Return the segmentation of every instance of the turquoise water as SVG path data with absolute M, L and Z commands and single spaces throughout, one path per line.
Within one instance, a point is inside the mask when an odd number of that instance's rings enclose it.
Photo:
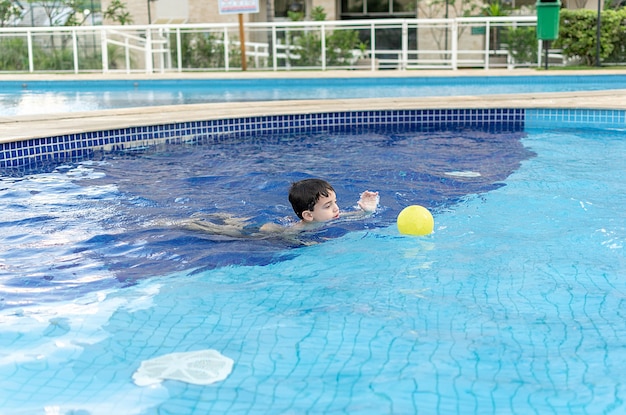
M 195 272 L 176 272 L 122 289 L 97 290 L 72 300 L 4 310 L 0 316 L 0 406 L 5 414 L 60 413 L 91 414 L 239 414 L 338 413 L 361 414 L 578 414 L 621 413 L 625 411 L 626 375 L 620 366 L 626 358 L 626 288 L 624 284 L 626 225 L 622 211 L 626 201 L 626 135 L 625 131 L 557 129 L 528 131 L 521 143 L 537 156 L 528 158 L 495 189 L 467 195 L 435 212 L 435 233 L 426 237 L 401 236 L 393 226 L 358 230 L 320 244 L 293 249 L 291 258 L 265 265 L 229 266 Z M 205 387 L 167 380 L 157 386 L 139 387 L 131 380 L 141 361 L 170 353 L 214 348 L 234 361 L 233 371 L 225 380 Z
M 415 97 L 557 92 L 622 89 L 626 83 L 626 75 L 601 75 L 489 76 L 396 77 L 376 78 L 268 79 L 241 80 L 237 79 L 151 80 L 89 81 L 0 81 L 0 116 L 26 115 L 150 106 L 252 101 L 353 98 Z

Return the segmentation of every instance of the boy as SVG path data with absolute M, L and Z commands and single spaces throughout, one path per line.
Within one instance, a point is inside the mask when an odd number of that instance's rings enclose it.
M 294 211 L 300 220 L 292 226 L 285 226 L 275 223 L 267 223 L 258 228 L 256 233 L 250 229 L 248 218 L 239 218 L 226 214 L 214 214 L 208 216 L 222 223 L 216 223 L 203 218 L 187 220 L 178 223 L 177 225 L 187 229 L 201 231 L 208 233 L 244 238 L 268 236 L 274 234 L 292 234 L 303 230 L 312 229 L 324 223 L 340 217 L 340 211 L 337 203 L 336 194 L 332 186 L 326 181 L 319 179 L 305 179 L 292 184 L 289 193 L 289 200 Z M 365 191 L 360 195 L 360 199 L 357 204 L 361 210 L 341 214 L 345 217 L 354 217 L 374 212 L 377 208 L 379 199 L 378 192 Z
M 292 184 L 289 193 L 289 200 L 295 213 L 300 220 L 293 228 L 309 228 L 314 224 L 327 222 L 340 217 L 340 210 L 337 204 L 336 194 L 332 186 L 326 181 L 319 179 L 305 179 Z M 361 211 L 351 212 L 344 213 L 344 216 L 354 216 L 358 214 L 370 213 L 375 211 L 378 205 L 379 197 L 377 192 L 365 191 L 360 195 L 360 199 L 357 203 Z M 269 223 L 264 225 L 259 229 L 263 232 L 273 232 L 282 230 L 282 226 L 273 223 Z

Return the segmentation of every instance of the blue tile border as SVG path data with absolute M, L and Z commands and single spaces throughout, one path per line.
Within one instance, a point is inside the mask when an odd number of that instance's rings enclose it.
M 116 151 L 165 143 L 191 142 L 202 140 L 217 140 L 258 135 L 348 131 L 357 128 L 410 128 L 418 130 L 453 128 L 495 128 L 519 131 L 524 128 L 524 109 L 443 109 L 421 110 L 392 110 L 354 111 L 265 116 L 186 122 L 100 131 L 32 139 L 23 141 L 0 144 L 0 168 L 24 167 L 49 162 L 60 162 L 88 158 L 99 151 Z
M 626 128 L 626 110 L 548 109 L 506 109 L 434 109 L 353 111 L 248 117 L 175 123 L 99 131 L 40 138 L 0 144 L 0 169 L 27 167 L 43 163 L 68 161 L 93 157 L 96 152 L 117 151 L 145 147 L 161 143 L 177 143 L 227 139 L 260 135 L 347 131 L 359 128 L 408 128 L 420 131 L 453 128 L 476 128 L 499 129 L 505 131 L 520 131 L 526 128 L 546 127 L 597 128 Z
M 544 128 L 546 127 L 555 128 L 626 128 L 626 111 L 622 110 L 573 109 L 527 109 L 525 119 L 525 128 Z

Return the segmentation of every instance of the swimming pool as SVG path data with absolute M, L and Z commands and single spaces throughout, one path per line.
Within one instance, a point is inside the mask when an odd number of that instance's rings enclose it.
M 31 284 L 14 280 L 13 291 L 25 295 L 53 293 L 36 305 L 12 305 L 2 312 L 0 406 L 10 414 L 39 412 L 54 413 L 321 413 L 600 413 L 623 410 L 624 380 L 620 365 L 624 358 L 624 286 L 619 279 L 626 266 L 623 251 L 624 158 L 626 154 L 623 113 L 550 110 L 476 113 L 450 110 L 423 134 L 413 128 L 443 113 L 397 114 L 383 114 L 411 125 L 410 131 L 358 132 L 316 130 L 306 137 L 291 131 L 275 143 L 242 128 L 228 139 L 254 137 L 250 151 L 275 162 L 277 155 L 270 145 L 297 142 L 319 147 L 329 165 L 299 153 L 300 174 L 329 175 L 337 184 L 348 208 L 361 188 L 372 185 L 382 191 L 383 210 L 367 222 L 344 224 L 326 242 L 304 247 L 289 246 L 255 257 L 262 261 L 202 268 L 202 252 L 180 259 L 172 247 L 207 248 L 201 237 L 172 238 L 159 246 L 153 227 L 119 236 L 141 224 L 130 212 L 156 215 L 168 199 L 169 213 L 228 208 L 243 213 L 246 205 L 267 207 L 258 212 L 261 220 L 288 212 L 287 206 L 267 199 L 249 202 L 259 195 L 279 198 L 288 180 L 266 173 L 229 179 L 211 177 L 201 167 L 224 160 L 230 141 L 207 153 L 196 140 L 154 153 L 116 153 L 114 160 L 83 161 L 32 175 L 29 171 L 3 178 L 3 204 L 15 216 L 4 221 L 4 246 L 22 245 L 24 251 L 3 257 L 3 270 L 17 274 L 10 264 L 29 261 L 35 246 L 43 247 Z M 174 381 L 140 388 L 131 379 L 141 361 L 170 353 L 214 348 L 235 361 L 228 378 L 207 387 Z M 399 236 L 392 222 L 399 206 L 416 201 L 435 211 L 436 233 L 424 238 Z M 415 148 L 439 147 L 439 151 L 427 152 L 407 169 L 400 161 L 369 150 L 374 159 L 358 164 L 353 154 L 366 143 L 384 148 L 383 144 L 415 155 Z M 236 191 L 228 206 L 207 206 L 203 191 L 214 182 Z M 133 170 L 134 161 L 150 160 L 162 170 L 154 174 Z M 176 173 L 182 166 L 200 173 L 182 185 Z M 173 177 L 173 185 L 142 188 L 142 184 Z M 373 126 L 381 123 L 382 114 L 363 114 L 356 125 L 371 117 Z M 502 136 L 488 127 L 501 126 L 503 119 L 512 121 Z M 116 273 L 142 274 L 148 278 L 117 279 Z M 180 270 L 162 265 L 188 262 Z M 57 288 L 71 281 L 74 291 Z M 337 145 L 353 138 L 358 145 Z M 45 264 L 46 254 L 60 258 Z M 182 193 L 165 195 L 171 186 Z M 118 281 L 127 287 L 111 286 L 110 281 Z M 238 191 L 245 182 L 250 193 Z M 55 290 L 64 300 L 54 301 Z
M 420 76 L 367 78 L 363 77 L 320 78 L 222 79 L 148 80 L 83 80 L 66 81 L 60 80 L 0 81 L 0 116 L 28 115 L 138 107 L 206 103 L 260 101 L 354 98 L 416 97 L 505 94 L 516 93 L 583 91 L 623 89 L 626 84 L 626 74 L 573 75 L 561 75 L 539 76 Z

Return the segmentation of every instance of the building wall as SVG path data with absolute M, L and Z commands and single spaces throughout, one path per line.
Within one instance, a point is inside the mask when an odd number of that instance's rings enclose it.
M 238 17 L 236 14 L 224 15 L 219 14 L 218 0 L 168 0 L 171 1 L 175 1 L 179 4 L 186 2 L 188 7 L 188 14 L 186 23 L 213 23 L 238 22 Z M 148 24 L 148 0 L 125 0 L 126 7 L 132 18 L 134 24 Z M 327 14 L 327 20 L 337 20 L 337 11 L 336 0 L 308 0 L 307 5 L 309 11 L 318 6 L 322 6 Z M 150 13 L 152 23 L 168 23 L 171 16 L 165 15 L 162 10 L 169 8 L 162 5 L 161 14 L 159 10 L 159 2 L 167 0 L 150 1 Z M 264 22 L 268 20 L 266 4 L 266 0 L 259 0 L 260 12 L 255 14 L 244 14 L 244 21 Z M 106 10 L 110 4 L 112 0 L 102 0 L 102 10 Z M 113 24 L 113 21 L 105 20 L 103 24 Z M 171 23 L 183 23 L 177 19 Z

